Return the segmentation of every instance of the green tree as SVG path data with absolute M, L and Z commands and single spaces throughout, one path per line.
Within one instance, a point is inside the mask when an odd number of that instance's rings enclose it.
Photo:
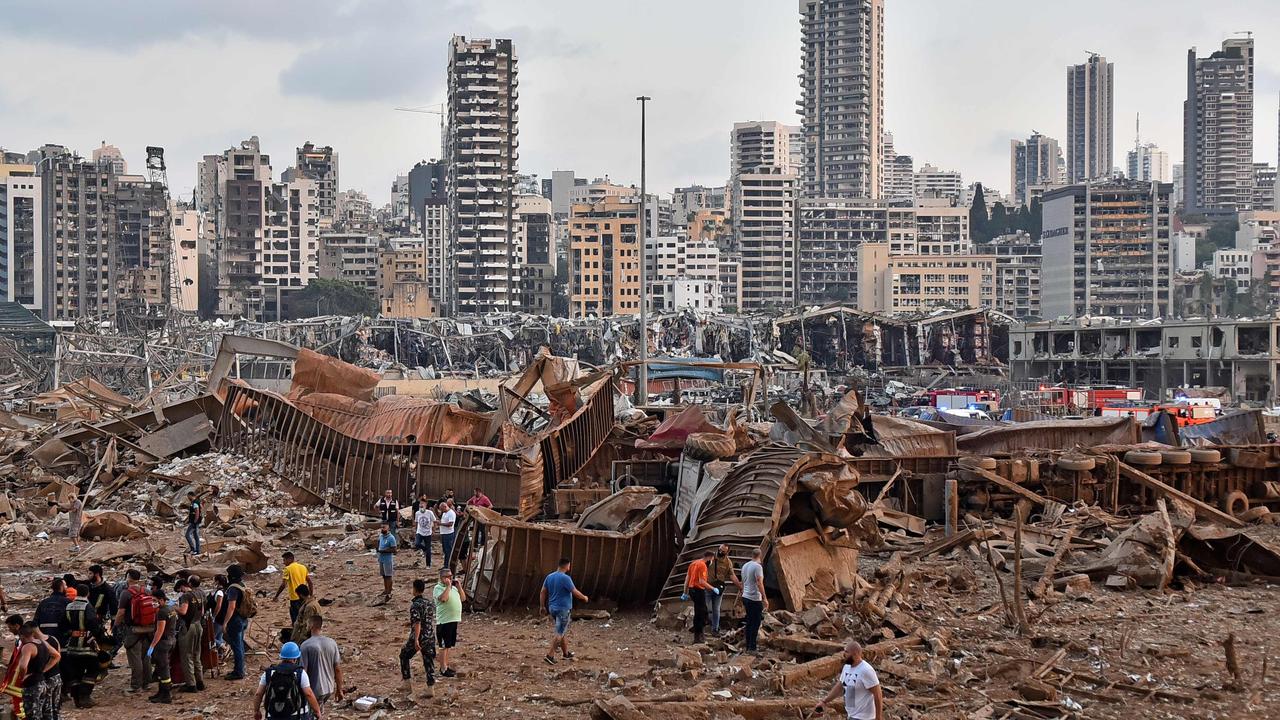
M 990 239 L 1009 232 L 1009 218 L 1007 210 L 1002 202 L 996 202 L 992 209 L 988 223 L 988 229 L 987 238 Z
M 322 315 L 376 315 L 378 311 L 378 303 L 373 294 L 366 289 L 348 281 L 316 278 L 312 280 L 306 287 L 290 296 L 286 314 L 289 319 L 297 319 Z
M 969 214 L 971 238 L 976 242 L 985 242 L 992 237 L 988 231 L 989 218 L 982 184 L 977 182 Z

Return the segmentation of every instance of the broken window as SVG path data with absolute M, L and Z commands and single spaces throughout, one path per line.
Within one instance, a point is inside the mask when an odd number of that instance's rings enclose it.
M 1191 339 L 1191 348 L 1201 348 L 1203 339 L 1202 336 L 1192 336 Z
M 1170 336 L 1167 340 L 1168 346 L 1170 349 L 1179 347 L 1180 338 L 1176 336 Z

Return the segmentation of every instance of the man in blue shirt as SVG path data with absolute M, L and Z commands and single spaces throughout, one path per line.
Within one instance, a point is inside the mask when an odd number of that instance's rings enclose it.
M 560 558 L 558 565 L 558 569 L 547 575 L 540 593 L 540 605 L 543 611 L 551 615 L 554 621 L 554 634 L 545 661 L 550 665 L 556 664 L 555 651 L 559 646 L 564 659 L 573 659 L 574 655 L 568 648 L 566 636 L 569 625 L 573 602 L 575 598 L 585 603 L 589 601 L 588 597 L 577 590 L 570 575 L 571 563 L 568 558 Z

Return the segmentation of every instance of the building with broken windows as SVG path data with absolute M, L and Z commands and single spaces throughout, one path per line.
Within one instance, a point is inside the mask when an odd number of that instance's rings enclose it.
M 1067 321 L 1047 321 L 1015 325 L 1009 329 L 1009 359 L 1013 376 L 1021 380 L 1042 379 L 1052 383 L 1113 384 L 1145 388 L 1164 400 L 1175 387 L 1225 387 L 1240 401 L 1275 404 L 1277 373 L 1280 369 L 1280 318 L 1251 319 L 1194 318 L 1153 321 L 1120 320 L 1113 318 L 1081 318 Z

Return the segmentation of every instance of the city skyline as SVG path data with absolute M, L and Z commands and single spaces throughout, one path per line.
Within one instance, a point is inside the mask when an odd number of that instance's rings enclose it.
M 423 6 L 379 1 L 343 5 L 284 2 L 257 9 L 254 24 L 238 23 L 251 6 L 231 3 L 177 9 L 65 3 L 57 7 L 11 8 L 0 36 L 14 59 L 56 48 L 59 53 L 0 79 L 0 116 L 5 118 L 4 148 L 21 152 L 54 141 L 86 155 L 102 141 L 119 146 L 136 173 L 148 143 L 166 147 L 174 196 L 190 196 L 198 159 L 258 134 L 278 176 L 303 141 L 333 146 L 343 157 L 342 189 L 362 189 L 378 205 L 389 200 L 391 182 L 420 160 L 440 156 L 436 116 L 396 112 L 394 106 L 429 106 L 444 101 L 449 36 L 512 37 L 522 68 L 520 171 L 546 177 L 557 168 L 627 183 L 638 181 L 638 111 L 632 98 L 640 90 L 656 97 L 650 107 L 649 184 L 662 193 L 682 184 L 722 185 L 728 178 L 729 133 L 734 122 L 769 119 L 797 125 L 801 39 L 798 6 L 789 2 L 653 4 L 653 12 L 634 17 L 603 9 L 566 16 L 541 3 L 437 3 Z M 1115 64 L 1115 166 L 1123 166 L 1134 113 L 1142 112 L 1143 142 L 1154 142 L 1180 163 L 1186 51 L 1193 46 L 1206 54 L 1237 30 L 1255 29 L 1257 86 L 1254 160 L 1275 163 L 1280 76 L 1280 38 L 1267 37 L 1268 18 L 1280 18 L 1280 9 L 1259 1 L 1205 9 L 1191 2 L 1107 5 L 1107 24 L 1079 22 L 1102 3 L 1044 7 L 1034 16 L 1022 15 L 1014 2 L 987 3 L 983 15 L 949 4 L 889 0 L 885 9 L 885 129 L 894 133 L 898 151 L 1008 193 L 1008 142 L 1036 130 L 1058 139 L 1066 136 L 1062 73 L 1091 49 Z M 314 41 L 290 40 L 304 11 Z M 732 15 L 732 33 L 707 34 L 708 23 L 724 24 L 725 13 Z M 625 21 L 629 31 L 608 37 L 599 30 Z M 687 52 L 654 53 L 657 38 L 663 48 L 688 48 Z

